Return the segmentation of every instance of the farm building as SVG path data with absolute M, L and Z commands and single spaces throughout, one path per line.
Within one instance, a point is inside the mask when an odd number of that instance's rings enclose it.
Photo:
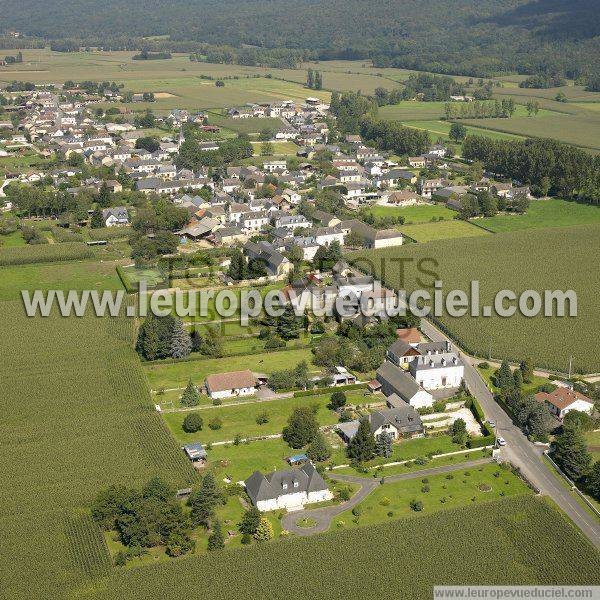
M 387 361 L 386 360 L 376 372 L 376 381 L 380 384 L 379 389 L 387 396 L 394 394 L 398 395 L 403 401 L 415 408 L 428 407 L 433 405 L 433 397 L 417 383 L 413 377 L 401 368 Z M 377 386 L 371 386 L 372 389 Z
M 195 443 L 184 446 L 183 449 L 188 458 L 194 463 L 198 462 L 203 463 L 206 461 L 207 455 L 206 451 L 200 443 Z
M 206 391 L 211 399 L 218 399 L 236 396 L 245 396 L 254 395 L 256 388 L 256 379 L 250 370 L 244 370 L 242 371 L 226 372 L 207 376 L 205 382 Z

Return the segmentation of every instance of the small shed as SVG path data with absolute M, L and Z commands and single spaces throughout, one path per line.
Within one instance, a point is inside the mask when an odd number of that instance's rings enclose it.
M 204 463 L 206 461 L 207 455 L 206 451 L 200 443 L 195 443 L 184 446 L 183 449 L 188 457 L 192 462 L 200 462 Z

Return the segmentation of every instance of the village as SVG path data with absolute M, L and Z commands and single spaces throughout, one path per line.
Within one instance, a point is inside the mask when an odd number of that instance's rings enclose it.
M 69 86 L 2 92 L 8 100 L 0 124 L 0 161 L 33 153 L 51 161 L 48 170 L 8 172 L 0 190 L 5 215 L 18 214 L 23 234 L 39 220 L 52 221 L 54 240 L 31 234 L 31 243 L 55 243 L 63 230 L 82 237 L 90 247 L 108 245 L 121 234 L 130 246 L 130 264 L 119 264 L 118 273 L 126 289 L 134 294 L 150 272 L 168 290 L 210 288 L 280 290 L 287 301 L 284 314 L 275 320 L 261 314 L 247 329 L 219 317 L 188 322 L 167 317 L 163 328 L 151 317 L 142 322 L 136 348 L 149 380 L 154 408 L 205 485 L 227 490 L 226 509 L 213 505 L 205 519 L 208 550 L 227 527 L 226 541 L 232 545 L 293 534 L 304 536 L 361 521 L 359 502 L 376 489 L 371 481 L 423 480 L 477 468 L 487 477 L 505 477 L 507 489 L 535 488 L 512 469 L 506 441 L 480 404 L 464 369 L 490 373 L 489 389 L 501 390 L 509 362 L 496 369 L 465 354 L 446 336 L 413 316 L 390 317 L 385 310 L 397 302 L 396 292 L 346 258 L 350 252 L 393 248 L 417 242 L 403 228 L 410 210 L 431 211 L 431 223 L 440 207 L 453 219 L 466 221 L 487 211 L 524 214 L 535 199 L 527 185 L 483 171 L 481 164 L 460 158 L 450 145 L 435 141 L 419 156 L 398 156 L 369 144 L 358 134 L 338 135 L 330 106 L 319 98 L 231 107 L 218 117 L 226 122 L 259 122 L 251 136 L 214 123 L 214 114 L 177 109 L 158 117 L 151 110 L 131 111 L 128 104 L 153 99 L 146 93 L 125 98 L 115 83 L 91 93 L 71 81 Z M 527 395 L 535 400 L 534 412 L 544 423 L 536 435 L 544 444 L 572 410 L 592 417 L 595 403 L 566 380 L 547 382 L 532 378 L 531 367 L 513 367 L 518 402 Z M 346 297 L 357 310 L 318 318 L 309 313 L 322 300 Z M 112 551 L 121 564 L 141 558 L 122 542 Z M 242 508 L 255 519 L 255 529 L 236 530 L 234 522 Z M 198 493 L 187 487 L 177 491 L 177 497 L 193 504 Z M 376 307 L 368 316 L 357 309 L 367 295 Z M 306 314 L 297 315 L 297 297 L 309 295 Z M 404 509 L 421 512 L 423 501 L 412 499 Z M 474 495 L 488 492 L 489 483 L 480 481 Z M 155 351 L 155 335 L 168 351 Z M 276 154 L 284 143 L 287 154 Z

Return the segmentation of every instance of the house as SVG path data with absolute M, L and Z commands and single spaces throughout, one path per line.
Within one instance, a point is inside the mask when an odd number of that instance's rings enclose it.
M 549 410 L 553 415 L 562 420 L 567 413 L 574 410 L 587 413 L 588 415 L 592 413 L 594 409 L 594 404 L 592 400 L 580 393 L 565 387 L 559 387 L 551 393 L 541 392 L 535 393 L 535 399 L 539 402 L 546 404 Z
M 356 383 L 356 377 L 351 373 L 343 366 L 336 366 L 334 370 L 330 375 L 333 381 L 333 385 L 336 386 L 352 385 Z
M 400 367 L 407 365 L 421 355 L 420 351 L 413 345 L 399 337 L 386 351 L 386 359 L 395 365 Z
M 210 375 L 206 377 L 205 382 L 206 391 L 211 399 L 220 399 L 235 396 L 249 396 L 255 394 L 256 384 L 256 379 L 250 370 L 228 372 Z
M 395 205 L 401 207 L 415 205 L 423 202 L 422 198 L 414 192 L 408 190 L 404 190 L 400 191 L 393 192 L 386 197 L 386 203 Z
M 445 352 L 440 354 L 430 354 L 421 356 L 412 361 L 409 365 L 409 369 L 411 374 L 415 379 L 417 383 L 427 390 L 449 388 L 456 388 L 460 386 L 464 375 L 464 364 L 456 353 L 452 352 Z
M 260 260 L 264 262 L 268 275 L 276 277 L 280 277 L 288 275 L 293 268 L 293 264 L 282 254 L 266 241 L 261 241 L 257 243 L 249 241 L 244 246 L 244 251 L 250 260 Z
M 413 168 L 425 168 L 426 164 L 426 159 L 422 156 L 418 156 L 420 157 L 409 157 L 408 160 L 408 164 Z
M 431 394 L 421 387 L 411 375 L 401 368 L 387 361 L 385 361 L 376 372 L 376 381 L 380 384 L 379 388 L 385 396 L 390 396 L 394 394 L 400 397 L 403 401 L 415 408 L 428 407 L 433 406 L 433 398 Z
M 183 449 L 189 460 L 195 463 L 203 463 L 206 461 L 207 455 L 206 451 L 200 443 L 195 443 L 184 446 Z
M 422 179 L 419 183 L 419 190 L 422 196 L 427 198 L 431 198 L 435 193 L 440 188 L 444 187 L 444 182 L 440 179 Z
M 414 408 L 396 396 L 393 401 L 395 407 L 391 408 L 373 411 L 368 417 L 370 429 L 376 439 L 383 433 L 387 433 L 391 435 L 394 440 L 410 437 L 416 437 L 422 435 L 423 431 L 423 425 L 420 416 Z M 344 441 L 349 442 L 353 439 L 357 432 L 360 424 L 358 420 L 337 424 L 336 429 Z
M 333 495 L 322 477 L 315 468 L 313 464 L 309 462 L 298 469 L 292 469 L 281 471 L 275 471 L 266 475 L 257 470 L 244 482 L 246 491 L 253 505 L 261 511 L 270 511 L 284 508 L 291 509 L 301 508 L 306 504 L 326 501 L 332 499 Z
M 232 226 L 230 227 L 224 227 L 213 232 L 212 237 L 214 239 L 214 243 L 220 245 L 231 245 L 237 242 L 245 242 L 247 239 L 247 234 L 237 227 Z
M 114 207 L 105 209 L 102 211 L 103 219 L 106 227 L 120 226 L 129 225 L 129 218 L 127 210 L 125 207 L 121 206 L 122 207 Z

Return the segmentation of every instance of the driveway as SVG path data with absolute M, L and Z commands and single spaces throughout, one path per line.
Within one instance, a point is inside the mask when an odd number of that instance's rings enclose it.
M 574 493 L 568 490 L 541 459 L 543 449 L 531 443 L 505 412 L 494 400 L 492 394 L 474 366 L 479 361 L 462 354 L 465 365 L 464 377 L 470 391 L 479 401 L 487 418 L 495 420 L 498 434 L 508 442 L 502 450 L 503 457 L 519 468 L 526 478 L 544 494 L 549 496 L 573 521 L 596 547 L 600 549 L 600 521 L 581 505 Z M 422 332 L 434 341 L 444 341 L 450 339 L 423 318 L 422 323 Z
M 350 500 L 338 505 L 292 512 L 285 514 L 281 521 L 283 529 L 300 536 L 307 536 L 326 531 L 334 518 L 345 511 L 349 510 L 361 502 L 375 489 L 381 485 L 381 478 L 354 476 L 329 473 L 330 479 L 337 481 L 361 485 L 361 487 Z M 402 474 L 383 477 L 384 483 L 390 483 L 446 473 L 458 470 L 473 468 L 491 462 L 492 458 L 483 458 L 458 464 L 446 465 Z M 301 527 L 296 524 L 300 519 L 312 519 L 317 523 L 312 527 Z

